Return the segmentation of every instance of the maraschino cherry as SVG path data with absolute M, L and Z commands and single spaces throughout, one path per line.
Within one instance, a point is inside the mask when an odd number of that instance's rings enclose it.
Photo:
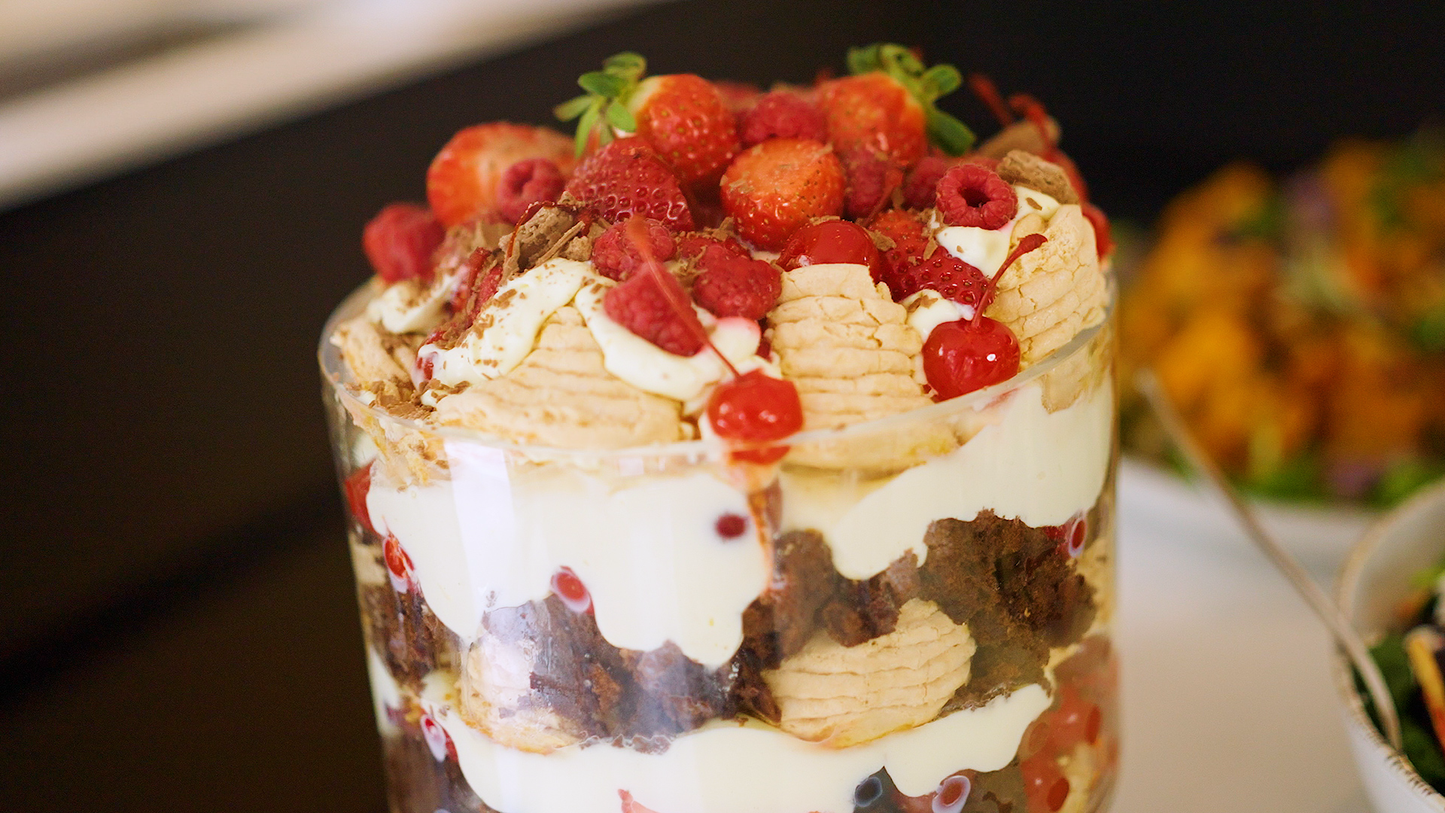
M 778 258 L 778 263 L 785 271 L 808 265 L 835 263 L 856 263 L 868 266 L 873 279 L 879 279 L 883 269 L 883 259 L 872 239 L 864 228 L 852 222 L 843 220 L 827 220 L 799 228 L 788 240 Z
M 1036 249 L 1047 240 L 1041 235 L 1035 234 L 1024 237 L 991 277 L 972 318 L 943 323 L 933 329 L 922 349 L 924 372 L 937 400 L 947 400 L 1007 380 L 1019 371 L 1021 360 L 1021 350 L 1017 339 L 1006 325 L 982 315 L 994 298 L 999 277 L 1020 256 Z

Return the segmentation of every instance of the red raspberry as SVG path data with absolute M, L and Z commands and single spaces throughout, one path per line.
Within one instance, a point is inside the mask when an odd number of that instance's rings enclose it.
M 993 171 L 976 164 L 961 164 L 948 170 L 937 185 L 936 205 L 945 223 L 951 226 L 972 226 L 998 230 L 1014 218 L 1018 207 L 1017 197 L 1011 186 Z
M 915 215 L 902 210 L 891 210 L 881 213 L 870 222 L 868 228 L 874 232 L 888 238 L 894 243 L 894 247 L 883 252 L 883 269 L 875 281 L 885 282 L 896 300 L 904 297 L 898 293 L 901 288 L 900 276 L 911 266 L 922 260 L 927 246 L 927 238 L 923 225 Z
M 795 93 L 787 91 L 773 91 L 761 96 L 751 108 L 742 114 L 739 130 L 743 147 L 747 148 L 771 138 L 803 138 L 819 141 L 827 141 L 827 122 L 821 110 Z
M 855 219 L 862 219 L 872 216 L 887 204 L 895 191 L 903 185 L 904 175 L 902 168 L 892 161 L 871 153 L 859 153 L 844 159 L 847 176 L 847 188 L 845 200 L 845 216 Z
M 364 228 L 362 240 L 365 253 L 378 276 L 388 284 L 411 278 L 429 279 L 432 273 L 432 256 L 445 237 L 445 229 L 426 207 L 408 203 L 393 203 L 383 208 Z
M 530 158 L 514 163 L 505 170 L 500 181 L 497 195 L 499 212 L 505 220 L 515 224 L 521 220 L 529 207 L 539 202 L 554 203 L 565 187 L 565 179 L 556 164 L 545 158 Z
M 483 248 L 476 248 L 463 264 L 463 272 L 450 302 L 453 314 L 466 312 L 470 303 L 470 315 L 475 316 L 482 306 L 494 296 L 500 285 L 503 269 L 502 263 L 496 263 L 487 269 L 487 264 L 492 254 Z
M 937 184 L 955 162 L 940 156 L 930 155 L 921 159 L 908 174 L 903 186 L 904 205 L 913 209 L 924 209 L 932 206 L 935 200 Z
M 746 258 L 750 258 L 751 254 L 745 246 L 734 237 L 720 238 L 695 233 L 683 237 L 678 240 L 675 256 L 681 259 L 690 259 L 698 257 L 710 246 L 722 246 L 733 253 Z
M 781 274 L 776 267 L 766 262 L 737 255 L 722 245 L 713 245 L 706 248 L 698 261 L 701 273 L 694 282 L 693 295 L 698 303 L 718 317 L 737 316 L 756 321 L 764 318 L 773 306 L 781 292 Z
M 611 222 L 620 222 L 634 213 L 659 221 L 674 231 L 688 231 L 694 227 L 693 216 L 676 176 L 655 150 L 641 138 L 624 138 L 609 143 L 582 163 L 566 186 L 565 190 Z
M 591 260 L 597 271 L 608 278 L 619 281 L 627 279 L 641 266 L 644 259 L 625 234 L 623 224 L 619 223 L 610 227 L 593 242 Z M 650 219 L 646 221 L 648 240 L 654 257 L 659 261 L 666 261 L 674 256 L 676 244 L 669 230 L 659 222 Z
M 692 356 L 704 346 L 705 331 L 690 306 L 684 310 L 673 306 L 674 302 L 688 303 L 688 296 L 674 276 L 663 271 L 657 274 L 638 272 L 609 291 L 603 299 L 604 310 L 608 316 L 634 333 L 668 352 L 682 356 Z

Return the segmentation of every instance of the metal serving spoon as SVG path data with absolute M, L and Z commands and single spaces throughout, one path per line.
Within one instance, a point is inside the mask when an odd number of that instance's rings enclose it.
M 1238 492 L 1194 439 L 1151 370 L 1141 369 L 1135 373 L 1134 384 L 1148 401 L 1170 439 L 1197 473 L 1202 475 L 1230 504 L 1251 539 L 1290 582 L 1316 615 L 1325 623 L 1361 675 L 1373 701 L 1387 740 L 1397 752 L 1402 751 L 1399 717 L 1385 680 L 1360 637 L 1340 610 L 1294 558 L 1275 541 L 1263 527 L 1254 509 Z

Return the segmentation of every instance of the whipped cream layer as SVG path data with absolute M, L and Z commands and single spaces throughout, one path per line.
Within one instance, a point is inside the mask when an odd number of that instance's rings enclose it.
M 1001 413 L 1000 422 L 986 426 L 959 449 L 883 481 L 848 481 L 820 475 L 782 472 L 783 530 L 815 529 L 822 533 L 832 552 L 834 568 L 850 579 L 863 580 L 883 570 L 902 555 L 913 551 L 921 565 L 928 553 L 923 539 L 930 523 L 942 517 L 970 521 L 983 510 L 1036 527 L 1058 525 L 1095 504 L 1107 478 L 1112 450 L 1114 410 L 1112 388 L 1099 386 L 1066 409 L 1051 413 L 1044 407 L 1042 385 L 1032 384 L 1009 393 L 1006 405 L 986 407 Z
M 552 576 L 569 567 L 589 590 L 600 632 L 615 647 L 646 651 L 672 641 L 691 659 L 713 667 L 726 663 L 742 640 L 742 612 L 765 588 L 770 565 L 750 520 L 744 535 L 726 540 L 716 530 L 722 515 L 751 518 L 747 495 L 704 470 L 672 475 L 602 476 L 559 465 L 509 467 L 503 452 L 482 445 L 448 440 L 446 446 L 452 479 L 398 490 L 377 476 L 366 501 L 377 530 L 395 535 L 412 560 L 422 593 L 437 617 L 464 640 L 473 640 L 485 611 L 543 599 L 552 591 Z M 1113 395 L 1106 386 L 1053 414 L 1043 407 L 1041 386 L 1034 383 L 987 408 L 992 423 L 955 451 L 883 481 L 861 482 L 834 475 L 782 473 L 783 530 L 812 529 L 822 532 L 838 571 L 850 579 L 867 579 L 911 550 L 922 563 L 927 553 L 923 538 L 931 522 L 941 518 L 972 519 L 985 508 L 1035 527 L 1061 524 L 1095 504 L 1106 479 L 1112 446 Z
M 603 744 L 590 747 L 571 746 L 544 756 L 501 747 L 465 724 L 451 702 L 455 689 L 445 674 L 430 674 L 421 704 L 452 738 L 463 774 L 474 791 L 491 807 L 509 813 L 617 813 L 620 791 L 628 791 L 641 806 L 666 813 L 851 813 L 856 784 L 885 767 L 901 792 L 914 797 L 934 792 L 943 779 L 960 770 L 993 771 L 1004 767 L 1012 760 L 1027 726 L 1051 704 L 1042 687 L 1032 684 L 975 709 L 958 711 L 927 724 L 846 749 L 832 749 L 757 725 L 720 722 L 674 740 L 664 753 L 650 754 Z

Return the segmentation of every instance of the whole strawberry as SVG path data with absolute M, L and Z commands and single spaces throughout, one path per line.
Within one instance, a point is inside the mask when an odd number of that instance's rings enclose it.
M 814 218 L 840 215 L 844 204 L 845 176 L 843 167 L 830 147 L 814 140 L 777 138 L 764 141 L 741 153 L 728 168 L 722 177 L 720 190 L 722 203 L 727 214 L 734 219 L 737 232 L 745 239 L 764 250 L 780 250 L 791 234 Z
M 577 144 L 580 151 L 595 134 L 601 144 L 608 142 L 614 131 L 631 132 L 648 142 L 673 168 L 684 188 L 702 187 L 715 183 L 739 148 L 735 116 L 721 92 L 711 82 L 693 74 L 662 75 L 643 78 L 646 62 L 639 54 L 623 53 L 607 59 L 603 70 L 582 75 L 578 84 L 589 93 L 558 106 L 557 115 L 565 120 L 579 118 Z
M 673 171 L 647 143 L 636 137 L 609 142 L 580 165 L 566 186 L 566 192 L 614 224 L 635 213 L 659 222 L 676 232 L 693 230 L 694 222 L 687 200 Z
M 437 218 L 448 227 L 474 220 L 500 220 L 504 175 L 509 168 L 526 159 L 546 159 L 564 176 L 570 173 L 576 164 L 570 139 L 550 129 L 499 122 L 468 127 L 456 133 L 438 153 L 428 169 L 426 183 L 428 201 Z
M 829 140 L 842 156 L 868 152 L 906 169 L 923 157 L 930 138 L 952 156 L 966 152 L 975 140 L 972 132 L 961 122 L 936 108 L 935 100 L 957 88 L 963 79 L 951 65 L 938 65 L 928 69 L 907 49 L 897 44 L 877 44 L 849 50 L 848 61 L 852 76 L 826 81 L 818 87 L 818 101 L 827 119 Z

